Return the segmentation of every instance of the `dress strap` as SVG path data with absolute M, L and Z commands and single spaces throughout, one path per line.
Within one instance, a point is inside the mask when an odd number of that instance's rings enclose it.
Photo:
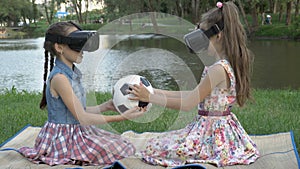
M 235 77 L 234 72 L 229 62 L 230 61 L 225 60 L 227 59 L 224 59 L 220 60 L 214 64 L 218 64 L 222 65 L 222 66 L 225 70 L 230 80 L 230 88 L 231 88 L 235 89 L 236 81 Z

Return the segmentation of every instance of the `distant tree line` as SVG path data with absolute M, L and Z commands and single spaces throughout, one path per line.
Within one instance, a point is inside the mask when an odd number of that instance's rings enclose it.
M 188 20 L 193 23 L 197 23 L 202 13 L 215 6 L 217 1 L 207 0 L 44 0 L 43 4 L 37 5 L 35 0 L 0 0 L 0 24 L 7 26 L 17 26 L 17 23 L 21 21 L 27 24 L 26 22 L 35 23 L 43 16 L 50 25 L 53 21 L 56 13 L 61 3 L 67 3 L 72 5 L 66 10 L 75 12 L 75 19 L 80 23 L 88 23 L 91 13 L 105 18 L 106 21 L 116 19 L 129 14 L 145 12 L 159 12 L 166 13 L 178 16 Z M 242 18 L 249 32 L 255 31 L 259 27 L 260 23 L 259 19 L 261 15 L 265 13 L 274 14 L 279 17 L 278 20 L 282 22 L 284 21 L 286 25 L 290 25 L 299 15 L 299 0 L 234 0 L 241 12 Z M 88 8 L 91 3 L 104 3 L 104 9 L 92 11 L 83 10 Z M 251 16 L 250 19 L 246 16 Z

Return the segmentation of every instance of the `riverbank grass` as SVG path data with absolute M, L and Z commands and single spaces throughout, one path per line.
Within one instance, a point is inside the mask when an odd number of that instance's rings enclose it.
M 275 133 L 293 131 L 298 152 L 300 152 L 300 106 L 299 102 L 300 98 L 300 90 L 290 90 L 288 89 L 282 90 L 257 89 L 253 91 L 253 97 L 255 101 L 247 103 L 246 107 L 240 108 L 236 107 L 232 110 L 235 113 L 248 134 L 255 135 L 271 134 Z M 39 102 L 41 97 L 41 93 L 32 93 L 24 91 L 17 91 L 15 88 L 2 91 L 0 95 L 0 113 L 1 117 L 0 144 L 14 135 L 14 134 L 25 126 L 29 124 L 33 126 L 43 126 L 43 125 L 47 119 L 47 112 L 39 109 Z M 130 121 L 117 122 L 106 125 L 98 126 L 101 128 L 117 133 L 121 133 L 128 130 L 132 130 L 137 132 L 154 131 L 158 132 L 182 128 L 193 119 L 196 111 L 188 112 L 181 112 L 160 107 L 153 105 L 150 110 L 144 117 Z M 89 105 L 94 105 L 105 101 L 111 98 L 111 93 L 89 93 L 87 99 Z M 108 112 L 105 114 L 116 114 L 116 112 Z

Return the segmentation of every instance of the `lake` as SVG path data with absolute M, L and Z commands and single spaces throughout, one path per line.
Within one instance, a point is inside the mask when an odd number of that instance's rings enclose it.
M 129 74 L 139 74 L 145 76 L 152 84 L 155 87 L 167 89 L 191 89 L 198 83 L 204 66 L 203 59 L 194 54 L 189 53 L 184 43 L 173 38 L 160 35 L 148 34 L 128 36 L 123 35 L 116 36 L 100 35 L 100 49 L 95 52 L 88 53 L 84 53 L 83 62 L 77 66 L 82 70 L 84 77 L 84 84 L 87 90 L 107 92 L 106 91 L 110 92 L 114 83 L 120 78 Z M 300 89 L 300 78 L 297 68 L 300 63 L 300 42 L 285 40 L 252 40 L 249 44 L 250 48 L 255 55 L 252 80 L 252 87 L 257 88 L 286 89 L 284 88 Z M 0 91 L 14 87 L 19 90 L 24 90 L 32 92 L 41 92 L 43 85 L 44 56 L 43 43 L 44 38 L 38 38 L 34 39 L 16 39 L 12 40 L 0 39 Z

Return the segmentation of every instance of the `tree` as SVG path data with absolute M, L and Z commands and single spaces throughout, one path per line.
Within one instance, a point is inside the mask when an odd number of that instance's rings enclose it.
M 291 23 L 291 17 L 292 5 L 292 1 L 288 1 L 286 4 L 286 25 L 290 25 Z
M 84 23 L 86 24 L 87 23 L 87 19 L 89 11 L 88 12 L 89 4 L 89 0 L 85 0 L 85 8 L 86 10 L 84 18 Z
M 0 19 L 1 23 L 5 23 L 8 26 L 18 26 L 18 22 L 21 20 L 22 16 L 22 10 L 24 13 L 24 10 L 31 10 L 31 6 L 28 6 L 28 4 L 30 4 L 29 0 L 1 0 L 0 3 Z
M 51 24 L 52 24 L 54 18 L 55 6 L 55 0 L 49 0 L 51 1 L 47 0 L 44 0 L 44 3 L 43 4 L 46 17 L 48 23 Z
M 246 25 L 246 26 L 248 33 L 251 33 L 252 31 L 248 22 L 244 9 L 243 5 L 241 1 L 242 0 L 236 0 L 238 1 L 238 5 L 241 12 L 243 18 Z
M 73 8 L 75 9 L 77 19 L 80 24 L 83 23 L 82 8 L 82 0 L 71 0 L 72 4 L 73 4 Z
M 32 4 L 28 1 L 24 1 L 24 3 L 20 10 L 20 14 L 21 16 L 20 20 L 22 20 L 24 24 L 25 25 L 29 25 L 34 18 L 34 10 Z M 27 23 L 27 18 L 29 21 L 29 23 Z
M 32 4 L 33 14 L 33 20 L 36 27 L 36 20 L 37 20 L 39 16 L 39 12 L 37 8 L 36 0 L 32 0 Z
M 280 2 L 279 5 L 279 15 L 278 16 L 279 18 L 278 19 L 280 23 L 282 20 L 284 7 L 284 3 L 282 2 Z
M 295 4 L 295 16 L 296 18 L 299 14 L 299 8 L 300 0 L 297 0 Z

